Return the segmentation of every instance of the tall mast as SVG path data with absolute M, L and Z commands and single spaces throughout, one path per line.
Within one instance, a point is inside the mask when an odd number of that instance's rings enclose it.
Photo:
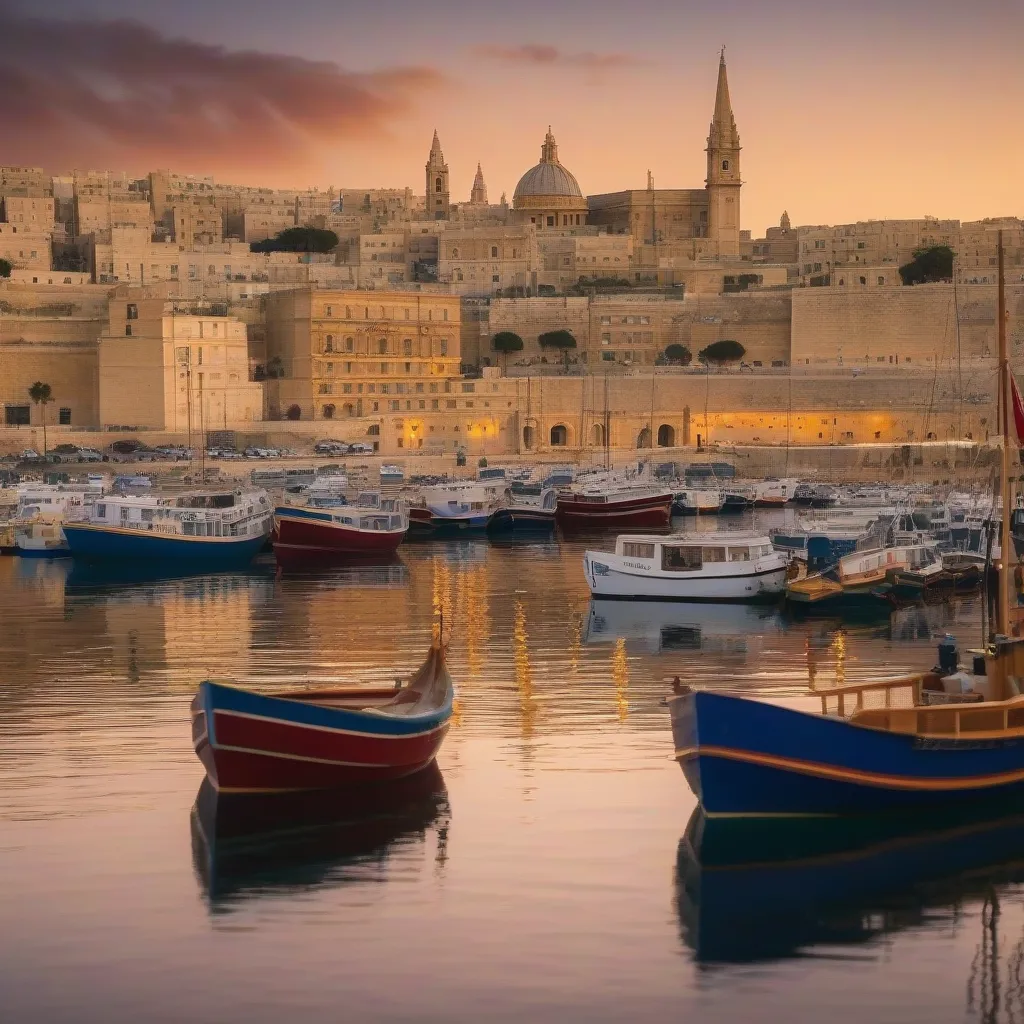
M 1001 536 L 1001 569 L 999 578 L 998 633 L 1006 636 L 1010 635 L 1011 582 L 1014 577 L 1010 570 L 1014 550 L 1011 529 L 1014 502 L 1011 483 L 1011 418 L 1012 394 L 1010 386 L 1010 369 L 1006 333 L 1003 232 L 998 230 L 998 277 L 997 310 L 1000 402 L 1001 408 L 1001 429 L 1003 440 L 1001 468 L 1002 513 Z

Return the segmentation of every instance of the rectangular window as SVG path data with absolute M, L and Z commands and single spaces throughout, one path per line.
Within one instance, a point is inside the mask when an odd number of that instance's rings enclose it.
M 390 411 L 396 412 L 400 410 L 400 402 L 397 400 L 392 400 L 390 403 Z
M 729 561 L 733 562 L 750 561 L 750 550 L 746 547 L 731 547 L 728 549 L 729 557 Z
M 439 399 L 431 399 L 431 409 L 435 411 L 439 410 Z
M 59 425 L 70 425 L 72 421 L 71 418 L 72 412 L 70 408 L 66 407 L 61 407 L 59 410 L 58 421 Z
M 446 400 L 446 409 L 455 409 L 457 405 L 456 400 Z
M 667 571 L 695 571 L 702 569 L 702 549 L 694 547 L 684 547 L 662 546 L 662 570 Z
M 352 384 L 346 382 L 343 386 L 343 394 L 352 394 Z
M 463 393 L 471 393 L 475 392 L 475 384 L 471 383 L 463 383 L 461 387 Z
M 133 303 L 128 303 L 126 307 L 126 319 L 131 320 L 138 319 L 138 311 L 137 304 Z
M 651 559 L 654 557 L 655 545 L 648 543 L 624 543 L 623 548 L 623 556 L 628 557 Z

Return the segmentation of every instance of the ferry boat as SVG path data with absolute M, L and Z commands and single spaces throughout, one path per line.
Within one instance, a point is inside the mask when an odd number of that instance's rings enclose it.
M 300 504 L 291 503 L 277 506 L 274 511 L 274 551 L 279 561 L 337 556 L 382 556 L 392 554 L 404 539 L 409 527 L 409 520 L 397 500 L 384 498 L 378 492 L 362 492 L 352 505 L 313 499 Z
M 878 548 L 854 552 L 844 556 L 832 567 L 824 571 L 793 579 L 786 585 L 786 599 L 792 603 L 802 605 L 816 605 L 868 598 L 876 598 L 888 590 L 889 573 L 922 566 L 930 562 L 934 553 L 934 545 L 918 545 Z
M 86 484 L 37 484 L 27 483 L 19 486 L 17 508 L 6 539 L 13 545 L 13 553 L 25 557 L 68 557 L 70 552 L 63 529 L 64 522 L 70 516 L 78 515 L 103 493 L 103 479 L 90 477 Z
M 410 536 L 425 537 L 443 537 L 485 532 L 492 515 L 501 505 L 499 488 L 495 485 L 479 483 L 442 485 L 424 490 L 419 502 L 409 507 L 409 524 Z
M 737 532 L 662 536 L 656 535 L 624 535 L 617 538 L 615 552 L 585 551 L 583 569 L 593 597 L 627 599 L 699 601 L 752 601 L 779 597 L 784 592 L 787 567 L 787 558 L 774 550 L 768 536 Z
M 513 481 L 507 492 L 507 503 L 493 512 L 487 527 L 489 533 L 525 532 L 536 533 L 548 533 L 555 529 L 556 520 L 557 490 L 538 484 Z
M 557 496 L 556 520 L 564 530 L 591 530 L 629 528 L 668 528 L 670 524 L 673 492 L 644 486 L 614 485 L 605 484 L 573 491 L 562 491 Z
M 193 562 L 204 566 L 245 565 L 263 548 L 271 529 L 273 510 L 264 491 L 202 492 L 196 491 L 173 496 L 106 496 L 84 511 L 81 519 L 65 521 L 64 532 L 73 556 L 97 560 L 122 560 Z
M 716 514 L 722 509 L 723 499 L 721 492 L 714 490 L 687 489 L 674 493 L 671 512 L 676 515 L 689 515 Z

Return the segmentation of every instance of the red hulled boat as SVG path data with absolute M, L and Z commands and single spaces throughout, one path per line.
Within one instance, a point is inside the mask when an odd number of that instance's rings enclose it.
M 214 681 L 203 681 L 191 705 L 193 744 L 212 784 L 221 792 L 268 792 L 330 788 L 403 778 L 430 766 L 446 734 L 452 712 L 454 690 L 442 646 L 433 645 L 425 661 L 407 685 L 384 689 L 334 688 L 265 695 Z
M 672 491 L 653 490 L 647 487 L 639 488 L 622 487 L 618 488 L 598 488 L 558 493 L 555 521 L 565 530 L 594 530 L 627 528 L 668 529 L 671 521 Z
M 308 503 L 303 505 L 280 505 L 274 512 L 274 549 L 279 561 L 288 561 L 330 558 L 377 557 L 393 554 L 405 537 L 409 527 L 409 519 L 394 500 L 381 498 L 378 493 L 360 493 L 354 505 Z

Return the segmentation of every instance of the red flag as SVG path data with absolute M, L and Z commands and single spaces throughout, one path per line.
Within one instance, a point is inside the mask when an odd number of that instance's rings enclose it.
M 1011 371 L 1010 378 L 1012 395 L 1014 424 L 1019 447 L 1024 447 L 1024 404 L 1013 373 Z

